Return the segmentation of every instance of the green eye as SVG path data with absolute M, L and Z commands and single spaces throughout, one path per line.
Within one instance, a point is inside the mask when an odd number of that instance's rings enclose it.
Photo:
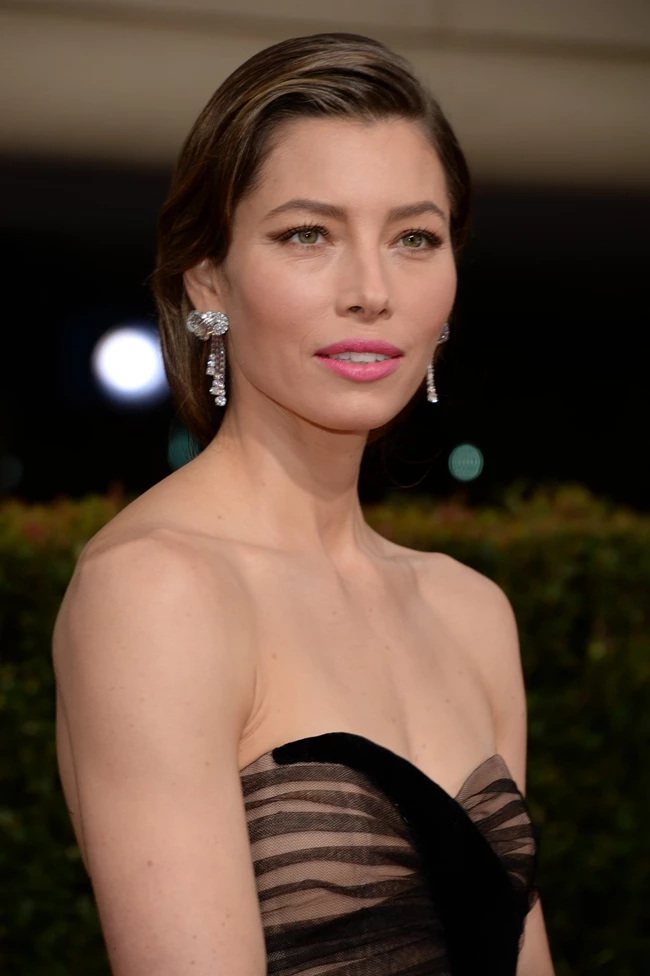
M 410 242 L 412 242 L 408 244 L 409 248 L 414 240 L 416 241 L 414 249 L 418 249 L 425 238 L 422 232 L 412 232 L 408 234 L 403 236 L 401 240 Z
M 318 239 L 319 235 L 326 239 L 328 238 L 327 230 L 323 227 L 319 225 L 306 225 L 295 226 L 274 237 L 275 240 L 284 243 L 290 242 L 299 247 L 311 248 L 315 244 L 320 243 Z
M 315 243 L 319 232 L 314 229 L 304 229 L 297 232 L 301 244 L 310 244 Z
M 401 236 L 400 240 L 407 242 L 406 247 L 413 250 L 431 250 L 443 246 L 443 240 L 438 234 L 428 230 L 420 229 L 412 229 Z

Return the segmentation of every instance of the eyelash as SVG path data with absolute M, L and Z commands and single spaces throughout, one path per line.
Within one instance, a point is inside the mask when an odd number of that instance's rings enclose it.
M 280 242 L 286 242 L 295 234 L 302 231 L 317 231 L 327 238 L 328 232 L 322 225 L 310 224 L 304 224 L 302 225 L 290 228 L 278 235 L 275 239 Z M 401 234 L 398 240 L 409 235 L 418 234 L 423 236 L 429 243 L 431 249 L 438 248 L 443 244 L 443 240 L 437 233 L 421 228 L 412 228 Z M 314 245 L 299 244 L 296 245 L 305 249 L 309 249 L 314 247 Z M 429 248 L 406 248 L 412 250 L 426 250 Z

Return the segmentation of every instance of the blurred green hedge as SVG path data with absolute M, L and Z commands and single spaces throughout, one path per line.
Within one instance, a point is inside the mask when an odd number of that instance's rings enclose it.
M 528 495 L 521 489 L 512 490 L 500 509 L 469 509 L 459 502 L 399 499 L 365 509 L 368 520 L 382 534 L 412 548 L 445 551 L 495 580 L 510 597 L 518 621 L 529 708 L 528 801 L 541 835 L 539 881 L 557 976 L 637 976 L 650 970 L 650 779 L 644 766 L 650 743 L 650 638 L 649 633 L 650 519 L 610 506 L 575 485 Z M 0 755 L 0 970 L 12 976 L 100 976 L 109 972 L 92 897 L 67 816 L 56 769 L 54 733 L 54 691 L 49 644 L 55 615 L 82 545 L 127 502 L 117 496 L 35 505 L 6 502 L 0 509 L 0 710 L 4 748 Z

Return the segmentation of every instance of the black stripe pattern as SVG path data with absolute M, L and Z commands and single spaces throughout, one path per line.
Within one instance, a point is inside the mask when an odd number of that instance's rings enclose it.
M 277 976 L 515 976 L 525 917 L 537 899 L 536 878 L 538 839 L 524 799 L 498 753 L 483 762 L 469 775 L 455 799 L 406 759 L 362 736 L 345 732 L 331 732 L 284 744 L 259 757 L 240 772 L 267 954 L 267 974 Z

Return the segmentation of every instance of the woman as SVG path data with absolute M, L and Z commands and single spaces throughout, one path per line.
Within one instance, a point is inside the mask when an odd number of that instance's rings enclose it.
M 508 599 L 493 582 L 444 554 L 413 551 L 383 539 L 365 523 L 356 488 L 364 448 L 418 396 L 436 400 L 433 351 L 445 337 L 456 290 L 456 258 L 466 232 L 470 176 L 448 121 L 405 61 L 374 40 L 351 34 L 323 34 L 284 41 L 254 56 L 224 82 L 201 114 L 184 145 L 163 212 L 154 282 L 166 368 L 180 415 L 205 448 L 197 457 L 130 504 L 85 545 L 56 622 L 53 651 L 58 683 L 58 755 L 65 795 L 97 903 L 113 970 L 119 976 L 314 974 L 381 976 L 446 974 L 550 976 L 552 968 L 534 876 L 536 845 L 525 803 L 526 711 L 515 621 Z

